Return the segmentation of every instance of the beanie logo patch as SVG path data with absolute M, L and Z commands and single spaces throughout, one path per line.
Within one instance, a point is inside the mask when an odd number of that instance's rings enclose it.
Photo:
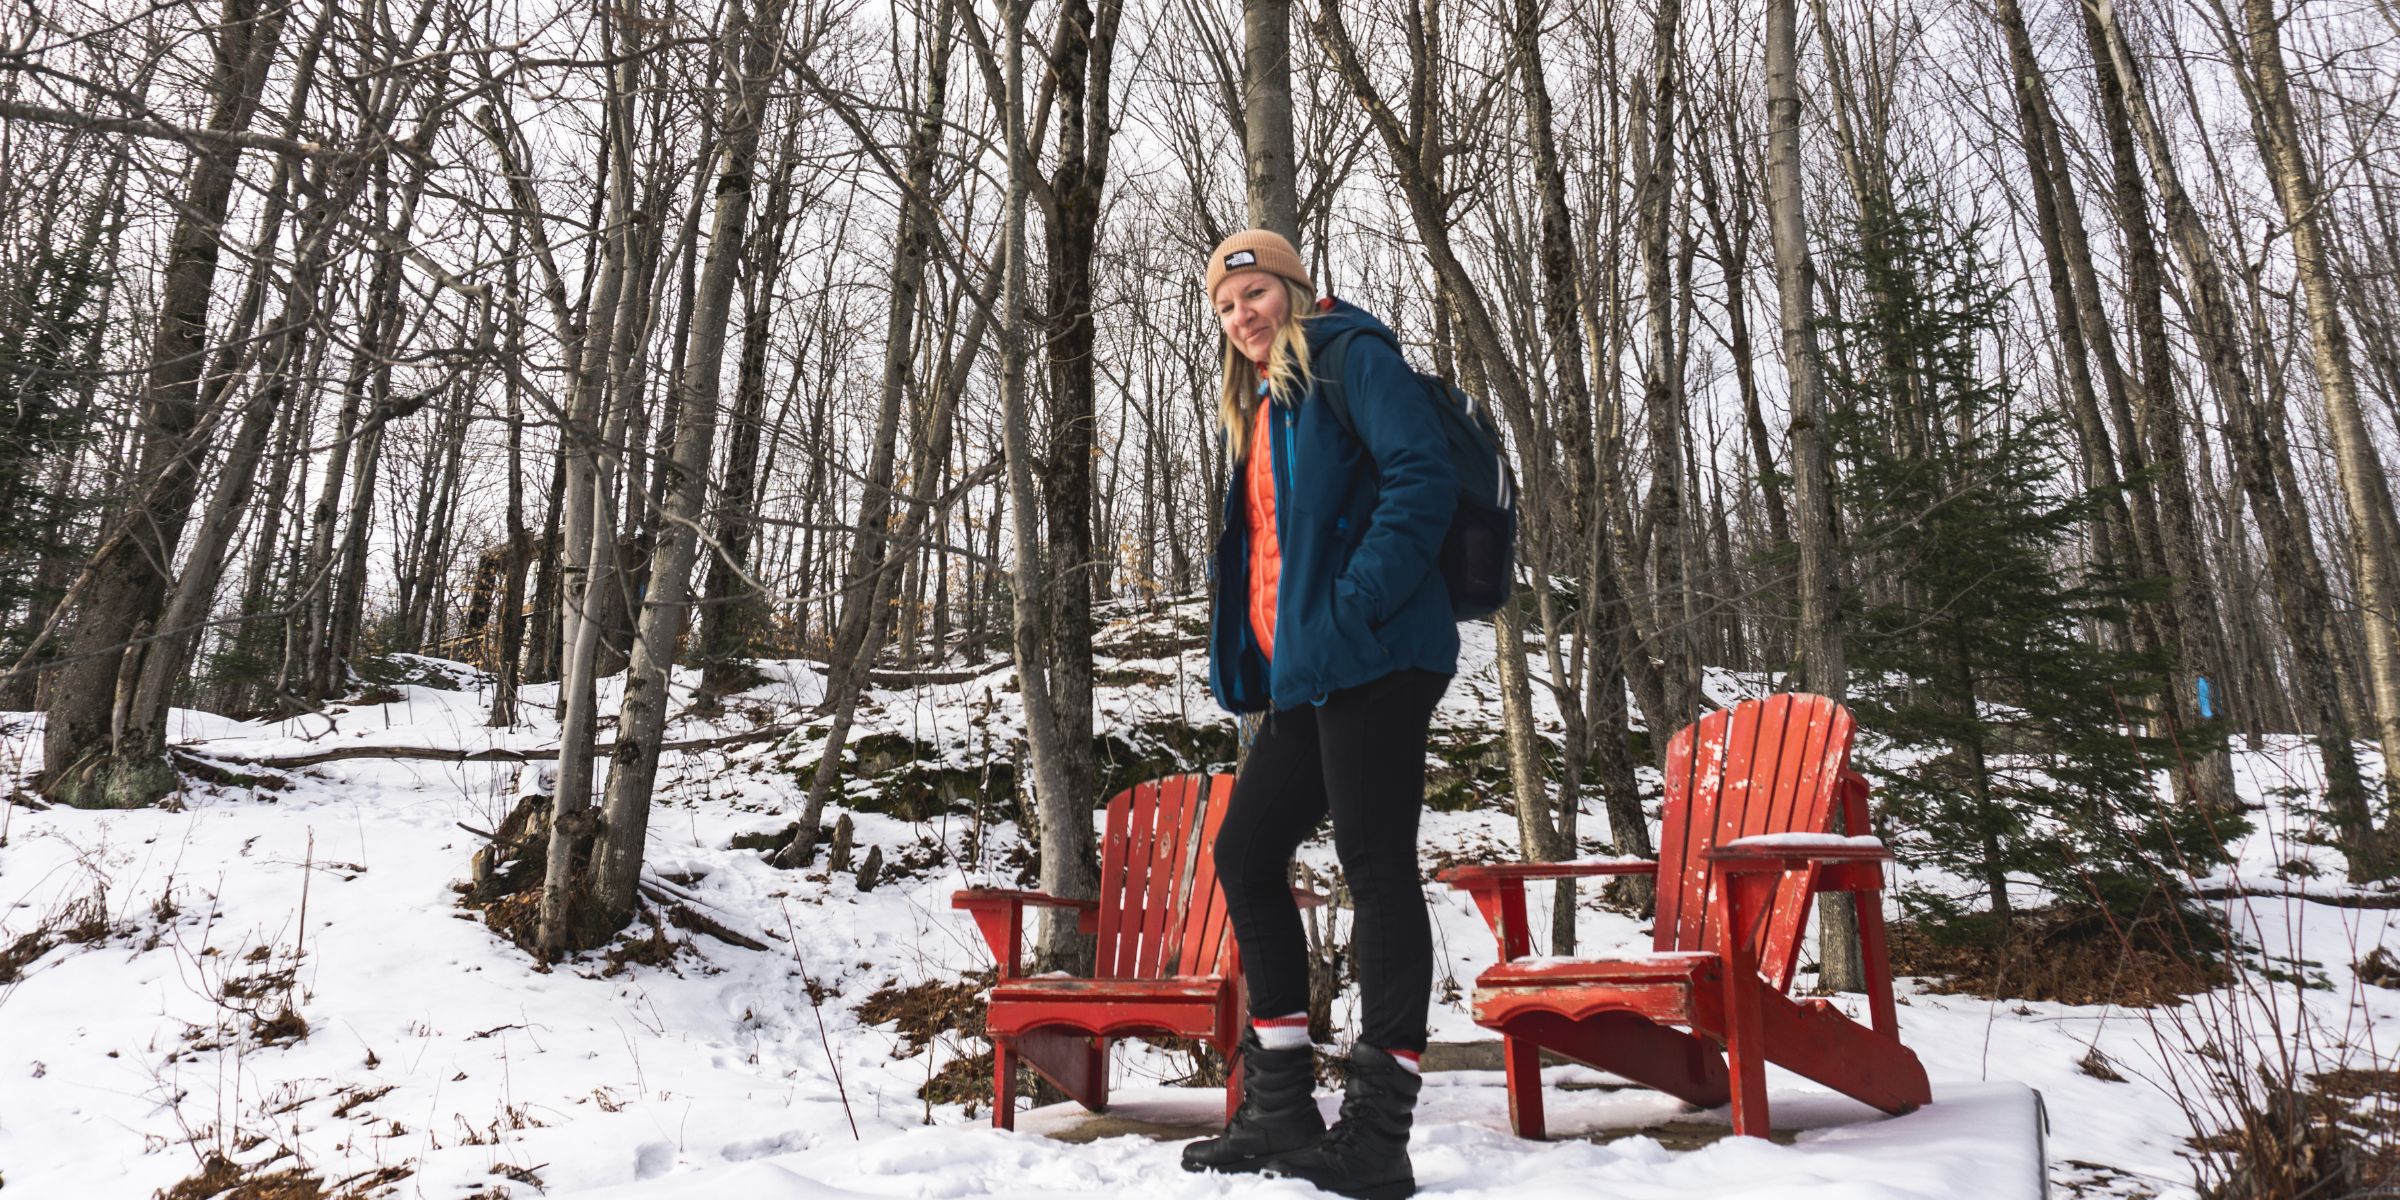
M 1247 250 L 1238 250 L 1225 255 L 1224 266 L 1228 269 L 1255 265 L 1258 259 L 1254 252 Z

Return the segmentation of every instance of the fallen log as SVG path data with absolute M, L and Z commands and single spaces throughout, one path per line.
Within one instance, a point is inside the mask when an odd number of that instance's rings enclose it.
M 2226 887 L 2202 887 L 2195 890 L 2195 895 L 2205 900 L 2258 899 L 2288 899 L 2293 898 L 2345 908 L 2377 910 L 2400 909 L 2400 892 L 2331 892 L 2292 888 Z
M 217 752 L 193 745 L 173 747 L 174 754 L 188 762 L 210 765 L 236 764 L 246 766 L 283 769 L 311 766 L 343 760 L 380 759 L 474 763 L 478 762 L 527 763 L 555 760 L 559 752 L 556 746 L 519 749 L 492 747 L 472 751 L 440 747 L 363 744 L 337 747 L 295 755 L 248 755 Z M 705 751 L 778 739 L 795 731 L 798 725 L 775 725 L 716 737 L 663 743 L 658 749 L 662 753 Z M 613 756 L 618 746 L 611 741 L 594 747 L 595 755 Z
M 729 944 L 752 950 L 769 950 L 763 932 L 755 935 L 738 930 L 731 924 L 736 918 L 645 867 L 637 885 L 644 896 L 667 911 L 670 923 L 709 935 Z

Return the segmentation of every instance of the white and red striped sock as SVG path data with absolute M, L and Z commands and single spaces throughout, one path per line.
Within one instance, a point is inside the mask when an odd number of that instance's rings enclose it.
M 1269 1050 L 1288 1049 L 1311 1045 L 1308 1033 L 1308 1015 L 1304 1012 L 1273 1017 L 1253 1019 L 1252 1024 L 1262 1047 Z
M 1421 1052 L 1407 1050 L 1391 1049 L 1384 1051 L 1410 1073 L 1421 1075 Z

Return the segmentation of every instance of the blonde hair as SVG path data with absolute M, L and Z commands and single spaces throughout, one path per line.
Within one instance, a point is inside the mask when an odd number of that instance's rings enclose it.
M 1276 403 L 1297 405 L 1312 376 L 1304 324 L 1316 314 L 1315 302 L 1308 290 L 1295 281 L 1278 276 L 1286 289 L 1287 315 L 1271 343 L 1266 380 L 1268 393 Z M 1229 338 L 1222 339 L 1223 378 L 1218 410 L 1221 425 L 1228 436 L 1231 455 L 1238 459 L 1246 450 L 1251 421 L 1256 414 L 1260 378 L 1256 365 Z

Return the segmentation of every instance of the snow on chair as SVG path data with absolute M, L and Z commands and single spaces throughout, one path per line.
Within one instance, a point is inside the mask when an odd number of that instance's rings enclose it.
M 1837 802 L 1848 830 L 1868 830 L 1867 781 L 1847 768 L 1855 722 L 1843 707 L 1820 695 L 1778 695 L 1711 714 L 1678 733 L 1668 748 L 1660 859 L 1471 866 L 1444 872 L 1444 880 L 1470 893 L 1500 943 L 1500 961 L 1475 981 L 1474 1020 L 1502 1033 L 1512 1125 L 1520 1137 L 1544 1137 L 1539 1054 L 1549 1051 L 1709 1108 L 1732 1102 L 1734 1132 L 1755 1137 L 1770 1133 L 1764 1069 L 1769 1061 L 1892 1114 L 1903 1113 L 1931 1101 L 1922 1064 L 1899 1040 L 1880 896 L 1887 852 L 1875 838 L 1830 833 Z M 1652 953 L 1596 960 L 1532 959 L 1524 881 L 1655 872 L 1659 886 Z M 1820 892 L 1855 893 L 1871 1024 L 1861 1026 L 1821 997 L 1795 1001 L 1789 992 L 1809 914 Z
M 1030 891 L 967 888 L 953 894 L 953 907 L 971 912 L 1000 966 L 986 1024 L 994 1049 L 994 1125 L 1014 1128 L 1014 1069 L 1019 1058 L 1089 1110 L 1105 1108 L 1107 1051 L 1111 1040 L 1130 1035 L 1176 1035 L 1213 1044 L 1227 1059 L 1227 1115 L 1239 1104 L 1238 1046 L 1243 1022 L 1239 969 L 1212 851 L 1235 782 L 1231 775 L 1191 775 L 1145 782 L 1119 794 L 1107 805 L 1098 900 L 1073 900 Z M 1023 911 L 1028 905 L 1077 909 L 1082 932 L 1097 934 L 1093 977 L 1022 974 Z

